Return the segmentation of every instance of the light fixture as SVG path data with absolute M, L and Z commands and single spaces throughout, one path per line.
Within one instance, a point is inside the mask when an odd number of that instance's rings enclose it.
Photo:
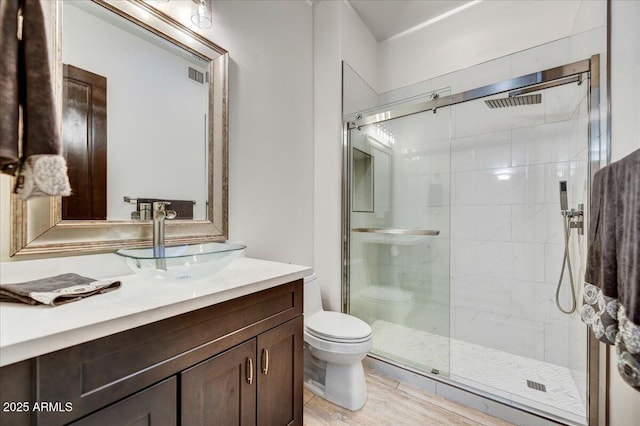
M 212 24 L 211 13 L 207 6 L 206 0 L 194 0 L 196 4 L 196 8 L 195 12 L 192 16 L 192 22 L 200 28 L 203 29 L 211 28 Z
M 496 171 L 495 170 L 494 174 L 497 178 L 497 179 L 501 181 L 510 180 L 514 172 L 512 169 L 500 169 Z

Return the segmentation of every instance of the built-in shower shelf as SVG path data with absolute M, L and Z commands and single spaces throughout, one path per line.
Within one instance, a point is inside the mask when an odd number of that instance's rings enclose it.
M 350 232 L 359 233 L 363 233 L 370 234 L 360 240 L 364 243 L 377 244 L 401 245 L 405 246 L 418 244 L 426 241 L 430 237 L 440 235 L 440 230 L 424 229 L 387 228 L 353 228 Z
M 424 243 L 428 241 L 429 237 L 425 236 L 413 235 L 377 235 L 363 238 L 362 241 L 363 243 L 372 244 L 382 244 L 393 245 L 410 246 L 419 244 Z

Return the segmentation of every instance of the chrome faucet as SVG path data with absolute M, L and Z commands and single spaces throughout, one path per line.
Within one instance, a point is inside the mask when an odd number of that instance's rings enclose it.
M 156 260 L 158 270 L 166 270 L 166 265 L 164 257 L 165 233 L 165 219 L 174 219 L 177 215 L 176 211 L 166 209 L 166 206 L 172 203 L 166 201 L 155 201 L 153 204 L 153 249 L 154 257 L 160 258 Z

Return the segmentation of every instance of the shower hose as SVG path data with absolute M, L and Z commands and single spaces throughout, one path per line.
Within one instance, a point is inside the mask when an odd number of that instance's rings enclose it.
M 576 295 L 570 258 L 569 250 L 570 228 L 571 216 L 567 215 L 563 215 L 564 233 L 564 253 L 562 266 L 559 279 L 556 290 L 555 299 L 558 309 L 565 314 L 572 314 L 576 309 Z M 560 292 L 566 266 L 570 282 L 571 302 L 571 308 L 568 310 L 563 309 L 560 303 Z

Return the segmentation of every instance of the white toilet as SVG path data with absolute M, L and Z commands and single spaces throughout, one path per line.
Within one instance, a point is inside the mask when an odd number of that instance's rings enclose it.
M 304 279 L 304 309 L 305 387 L 314 393 L 338 405 L 354 411 L 360 409 L 366 401 L 366 385 L 362 361 L 372 346 L 371 327 L 365 322 L 355 317 L 342 313 L 323 310 L 319 284 L 315 274 Z
M 352 309 L 367 322 L 372 323 L 378 319 L 397 324 L 405 324 L 406 319 L 412 310 L 414 297 L 412 292 L 396 287 L 384 285 L 366 287 L 355 296 L 352 301 Z

